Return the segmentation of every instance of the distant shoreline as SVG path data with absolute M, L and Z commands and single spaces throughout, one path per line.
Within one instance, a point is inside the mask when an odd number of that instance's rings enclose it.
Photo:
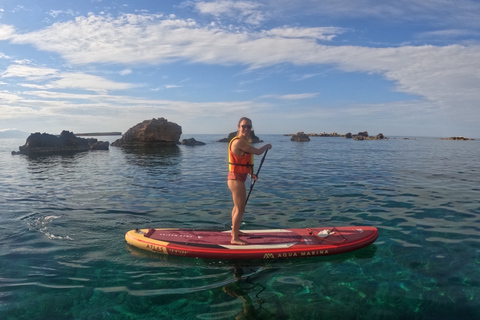
M 94 133 L 76 133 L 73 135 L 78 136 L 113 136 L 122 135 L 122 133 L 120 132 L 98 132 Z

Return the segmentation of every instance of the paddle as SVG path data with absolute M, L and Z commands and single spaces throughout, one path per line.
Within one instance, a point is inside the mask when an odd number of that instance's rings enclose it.
M 248 195 L 246 199 L 245 205 L 245 207 L 247 203 L 250 195 L 252 191 L 254 185 L 256 181 L 255 179 L 252 179 L 252 181 Z M 258 179 L 258 177 L 259 173 L 266 156 L 268 149 L 265 152 L 258 169 L 256 175 Z

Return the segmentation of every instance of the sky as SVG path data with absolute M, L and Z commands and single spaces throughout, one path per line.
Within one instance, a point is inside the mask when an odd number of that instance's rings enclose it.
M 125 131 L 142 121 L 162 117 L 181 126 L 184 134 L 227 134 L 235 130 L 240 117 L 246 116 L 252 119 L 256 134 L 317 133 L 355 133 L 366 131 L 372 136 L 382 132 L 385 136 L 480 137 L 480 1 L 462 0 L 259 0 L 255 1 L 207 0 L 0 0 L 0 131 L 11 130 L 57 134 L 64 130 L 80 133 L 87 132 Z

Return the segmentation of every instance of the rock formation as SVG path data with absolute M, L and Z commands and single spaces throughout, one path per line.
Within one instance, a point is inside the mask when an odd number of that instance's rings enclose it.
M 346 135 L 345 133 L 345 138 L 353 138 L 353 139 L 358 141 L 367 140 L 381 140 L 388 139 L 381 133 L 380 133 L 375 136 L 369 136 L 368 132 L 366 131 L 362 132 L 357 133 L 359 134 L 351 134 L 349 131 Z
M 80 152 L 92 150 L 108 150 L 109 146 L 109 142 L 103 142 L 93 138 L 87 139 L 77 137 L 71 132 L 63 130 L 59 136 L 45 133 L 35 133 L 30 135 L 27 139 L 25 145 L 19 147 L 19 152 L 12 151 L 12 154 L 39 155 L 43 155 Z
M 468 138 L 461 136 L 456 137 L 443 138 L 440 140 L 453 140 L 468 141 L 473 140 L 475 139 Z
M 384 137 L 382 133 L 380 133 L 376 136 L 369 136 L 367 131 L 363 131 L 365 132 L 360 132 L 357 134 L 353 134 L 349 132 L 345 134 L 338 134 L 337 132 L 329 133 L 324 132 L 322 133 L 307 133 L 301 132 L 301 134 L 305 135 L 308 137 L 343 137 L 349 139 L 353 138 L 355 140 L 381 140 L 386 139 L 388 138 Z M 295 134 L 286 134 L 283 136 L 295 136 L 299 134 L 299 133 Z M 308 141 L 310 140 L 306 140 L 304 141 Z
M 260 140 L 255 134 L 254 130 L 253 129 L 250 133 L 250 137 L 251 141 L 252 144 L 257 143 L 263 142 L 263 140 Z M 235 132 L 230 133 L 227 138 L 224 138 L 217 141 L 219 142 L 227 142 L 229 143 L 237 134 L 236 130 Z
M 129 129 L 121 138 L 112 143 L 113 146 L 124 147 L 167 147 L 176 146 L 182 133 L 182 128 L 178 124 L 170 122 L 163 118 L 154 119 L 146 120 Z
M 303 132 L 299 132 L 296 134 L 292 135 L 291 139 L 289 140 L 293 141 L 302 142 L 306 142 L 310 141 L 310 139 L 308 135 Z
M 192 146 L 196 146 L 205 145 L 205 143 L 200 141 L 195 140 L 194 138 L 189 138 L 191 139 L 183 139 L 181 143 L 183 145 Z

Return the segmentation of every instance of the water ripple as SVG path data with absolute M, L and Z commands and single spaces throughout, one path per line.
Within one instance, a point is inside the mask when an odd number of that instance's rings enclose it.
M 209 261 L 157 255 L 137 250 L 125 244 L 124 235 L 127 230 L 148 227 L 201 227 L 229 229 L 232 204 L 231 195 L 226 183 L 227 167 L 226 144 L 214 142 L 223 136 L 204 135 L 195 138 L 208 144 L 198 148 L 179 147 L 167 150 L 125 150 L 113 147 L 107 152 L 89 152 L 66 156 L 36 157 L 13 156 L 5 150 L 15 150 L 25 141 L 2 141 L 4 151 L 0 152 L 0 244 L 0 319 L 73 319 L 232 318 L 253 307 L 256 313 L 251 318 L 292 318 L 299 317 L 312 319 L 329 318 L 388 318 L 417 319 L 426 317 L 438 319 L 477 318 L 480 313 L 477 301 L 480 296 L 480 187 L 479 141 L 463 143 L 433 139 L 374 141 L 356 141 L 345 139 L 314 138 L 308 143 L 293 143 L 286 137 L 273 135 L 261 138 L 274 144 L 267 156 L 245 212 L 242 227 L 247 229 L 352 225 L 374 225 L 381 233 L 374 245 L 348 254 L 294 261 L 260 262 L 247 261 L 242 266 L 226 261 Z M 245 277 L 234 276 L 239 268 L 246 268 Z M 266 267 L 259 272 L 249 270 L 257 267 Z

